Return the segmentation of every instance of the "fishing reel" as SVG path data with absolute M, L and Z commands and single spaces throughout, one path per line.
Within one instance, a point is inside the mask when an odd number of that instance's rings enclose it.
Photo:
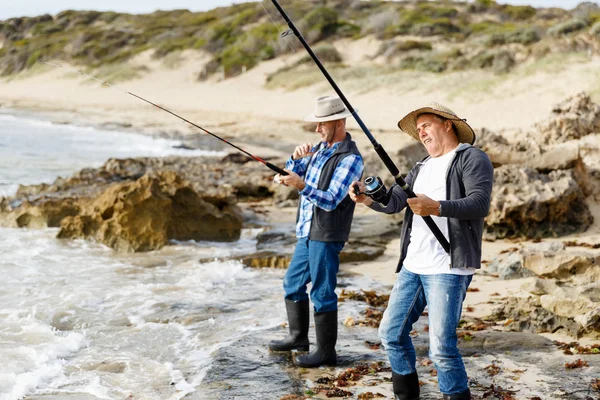
M 388 193 L 388 191 L 380 177 L 369 176 L 365 179 L 364 183 L 366 187 L 365 194 L 375 201 L 384 205 L 387 205 L 390 199 L 391 193 Z

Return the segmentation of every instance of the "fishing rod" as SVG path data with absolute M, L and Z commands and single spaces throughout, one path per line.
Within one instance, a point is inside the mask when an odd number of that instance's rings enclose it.
M 301 43 L 324 76 L 350 112 L 373 146 L 376 152 L 394 178 L 396 183 L 402 188 L 409 198 L 413 198 L 417 197 L 413 191 L 403 178 L 398 169 L 385 150 L 376 140 L 352 106 L 311 48 L 288 15 L 278 2 L 277 0 L 271 0 L 272 2 L 286 22 L 293 33 Z M 422 218 L 446 252 L 450 253 L 450 245 L 438 227 L 430 216 L 422 217 Z M 289 31 L 282 33 L 282 36 L 287 36 Z
M 259 157 L 254 155 L 234 144 L 202 127 L 171 111 L 140 96 L 119 87 L 106 81 L 104 81 L 74 68 L 69 67 L 78 73 L 106 85 L 119 90 L 160 109 L 182 120 L 206 133 L 227 144 L 253 159 L 263 164 L 275 172 L 284 176 L 289 174 L 287 172 L 275 165 Z M 43 61 L 37 61 L 40 63 L 62 68 L 62 65 Z

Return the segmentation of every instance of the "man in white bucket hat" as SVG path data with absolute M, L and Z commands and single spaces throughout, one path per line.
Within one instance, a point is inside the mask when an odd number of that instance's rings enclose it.
M 276 176 L 280 181 L 299 190 L 300 198 L 297 217 L 296 234 L 298 241 L 291 261 L 283 281 L 286 307 L 289 324 L 289 335 L 282 340 L 269 342 L 269 347 L 272 351 L 309 350 L 308 332 L 309 328 L 309 297 L 307 293 L 307 283 L 312 282 L 310 297 L 313 303 L 316 334 L 316 349 L 306 355 L 296 357 L 296 365 L 303 367 L 317 367 L 323 365 L 335 365 L 337 361 L 335 347 L 337 339 L 337 296 L 335 292 L 337 281 L 336 277 L 339 267 L 339 254 L 349 236 L 355 204 L 348 196 L 351 183 L 361 178 L 363 170 L 363 160 L 355 143 L 345 129 L 347 117 L 351 116 L 340 98 L 335 96 L 324 96 L 317 99 L 313 112 L 306 116 L 303 120 L 317 123 L 316 130 L 321 139 L 315 147 L 310 142 L 297 146 L 286 164 L 287 176 Z
M 433 103 L 409 113 L 397 123 L 400 129 L 422 143 L 429 155 L 410 171 L 405 179 L 418 197 L 410 199 L 398 185 L 392 186 L 389 203 L 385 206 L 362 194 L 351 193 L 352 199 L 376 211 L 390 214 L 399 212 L 406 208 L 401 236 L 401 255 L 397 270 L 398 275 L 379 329 L 379 334 L 391 364 L 393 389 L 396 400 L 419 400 L 419 381 L 416 370 L 416 355 L 409 333 L 427 305 L 428 309 L 430 349 L 429 356 L 436 366 L 439 386 L 445 400 L 465 400 L 471 398 L 466 371 L 457 346 L 457 329 L 461 314 L 463 301 L 475 270 L 481 267 L 481 251 L 484 220 L 489 210 L 493 179 L 493 167 L 486 153 L 472 146 L 476 135 L 471 127 L 451 110 L 437 103 Z M 430 215 L 450 244 L 450 253 L 446 253 L 422 219 Z M 355 182 L 363 193 L 366 187 L 361 183 Z

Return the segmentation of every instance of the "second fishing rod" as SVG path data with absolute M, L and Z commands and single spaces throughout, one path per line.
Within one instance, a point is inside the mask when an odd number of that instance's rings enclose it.
M 259 157 L 252 154 L 240 147 L 196 124 L 164 107 L 161 106 L 134 93 L 121 88 L 109 82 L 100 79 L 71 67 L 71 69 L 83 76 L 84 76 L 121 91 L 172 115 L 181 120 L 195 127 L 221 141 L 236 149 L 254 160 L 263 164 L 273 171 L 281 175 L 288 175 L 288 173 L 281 168 Z M 63 65 L 39 60 L 39 63 L 45 64 L 63 69 Z
M 405 191 L 409 198 L 413 198 L 417 197 L 413 191 L 403 178 L 400 172 L 383 147 L 376 140 L 338 86 L 321 62 L 310 46 L 301 34 L 298 29 L 277 0 L 271 0 L 272 2 L 286 22 L 293 33 L 301 43 L 324 76 L 346 107 L 370 141 L 378 155 L 394 178 L 395 182 Z M 450 253 L 450 244 L 442 233 L 439 228 L 430 216 L 425 216 L 423 220 L 446 252 Z

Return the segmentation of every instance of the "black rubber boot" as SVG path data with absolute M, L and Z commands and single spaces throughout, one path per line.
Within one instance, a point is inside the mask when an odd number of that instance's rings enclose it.
M 303 355 L 296 357 L 296 364 L 301 367 L 308 368 L 318 367 L 324 365 L 335 366 L 337 362 L 335 347 L 337 339 L 337 310 L 328 312 L 316 313 L 314 314 L 317 344 L 317 348 L 307 355 Z
M 393 391 L 395 396 L 395 400 L 419 400 L 420 396 L 420 388 L 418 376 L 416 372 L 410 374 L 404 375 L 397 374 L 392 371 L 392 375 Z
M 269 344 L 269 350 L 279 352 L 295 350 L 309 352 L 309 341 L 308 337 L 309 321 L 309 299 L 295 302 L 296 301 L 285 299 L 289 328 L 289 335 L 282 340 L 272 341 Z
M 471 394 L 469 389 L 467 389 L 467 390 L 457 394 L 448 395 L 446 394 L 443 395 L 443 399 L 446 400 L 470 400 L 471 398 Z

